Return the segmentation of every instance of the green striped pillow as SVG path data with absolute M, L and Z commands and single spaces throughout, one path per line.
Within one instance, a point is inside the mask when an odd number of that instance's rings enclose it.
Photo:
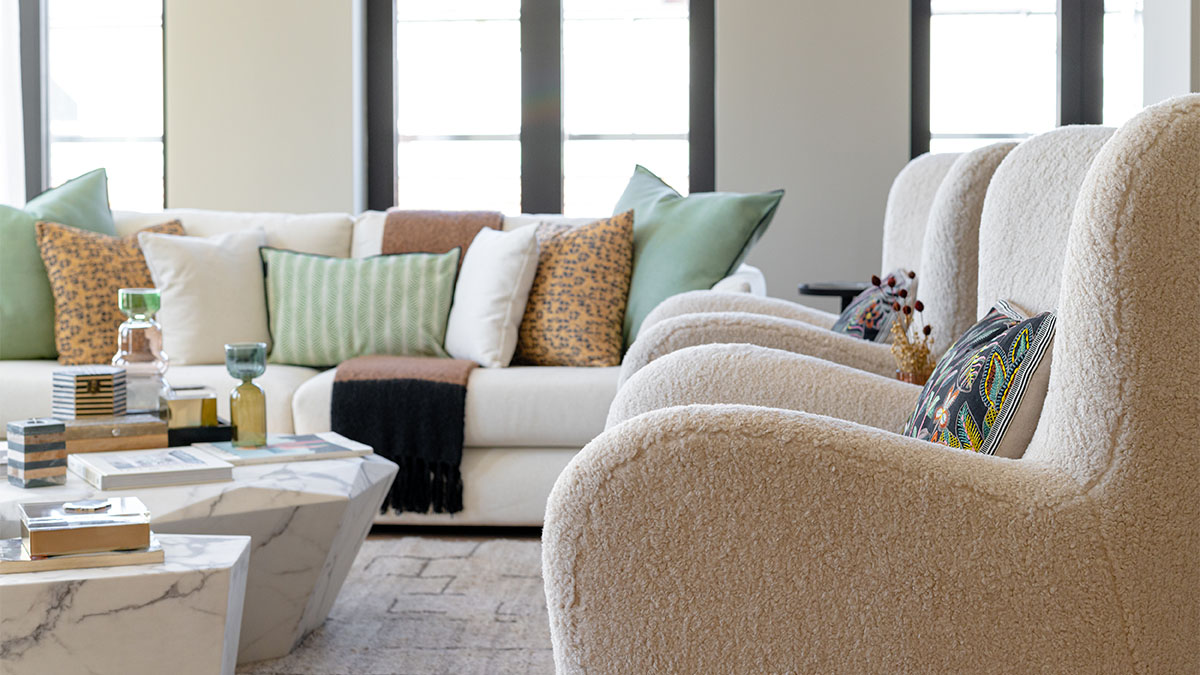
M 273 345 L 270 362 L 312 366 L 333 366 L 353 357 L 368 355 L 448 356 L 443 346 L 460 253 L 458 248 L 442 254 L 417 253 L 377 256 L 360 259 L 335 258 L 263 247 L 260 252 L 264 263 L 267 304 Z

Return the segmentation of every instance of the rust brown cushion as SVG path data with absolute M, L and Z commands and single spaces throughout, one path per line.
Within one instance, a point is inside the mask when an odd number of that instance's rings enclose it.
M 485 227 L 501 230 L 504 216 L 499 212 L 481 211 L 457 211 L 405 210 L 393 208 L 387 211 L 380 253 L 385 255 L 411 253 L 445 253 L 455 248 L 460 248 L 459 268 L 468 249 L 478 232 Z
M 48 275 L 55 304 L 55 340 L 60 363 L 70 365 L 109 363 L 116 351 L 117 330 L 124 318 L 118 307 L 118 291 L 122 288 L 142 288 L 154 286 L 135 233 L 121 238 L 48 222 L 39 222 L 36 227 L 38 244 Z M 184 228 L 177 219 L 141 231 L 184 236 Z
M 548 223 L 540 225 L 537 234 L 540 249 L 538 266 L 520 328 L 514 363 L 529 365 L 606 367 L 620 365 L 623 348 L 623 321 L 628 300 L 633 264 L 633 214 L 631 210 L 611 218 L 576 227 Z

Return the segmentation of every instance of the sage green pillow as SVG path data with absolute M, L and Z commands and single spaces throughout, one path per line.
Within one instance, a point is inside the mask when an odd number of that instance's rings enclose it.
M 638 165 L 613 213 L 634 209 L 634 266 L 629 299 L 624 319 L 625 348 L 633 342 L 646 315 L 668 297 L 688 291 L 708 289 L 738 268 L 751 248 L 768 226 L 783 195 L 783 190 L 754 194 L 726 193 L 694 193 L 685 198 L 647 169 Z
M 105 169 L 97 169 L 44 192 L 29 201 L 23 209 L 0 205 L 0 359 L 47 359 L 56 357 L 54 301 L 46 269 L 41 258 L 36 237 L 36 222 L 47 221 L 109 235 L 116 235 L 108 200 L 107 179 Z
M 350 358 L 369 355 L 419 356 L 446 357 L 444 338 L 454 291 L 460 248 L 441 254 L 413 253 L 354 258 L 336 258 L 263 247 L 260 251 L 265 267 L 266 296 L 272 344 L 270 362 L 319 367 L 335 366 Z

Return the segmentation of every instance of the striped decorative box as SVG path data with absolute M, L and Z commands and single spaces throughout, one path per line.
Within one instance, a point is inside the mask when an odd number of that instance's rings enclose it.
M 8 447 L 7 456 L 7 475 L 9 483 L 24 488 L 41 487 L 65 484 L 67 468 L 64 422 L 54 419 L 32 419 L 9 423 L 6 427 Z
M 52 411 L 55 418 L 70 419 L 93 416 L 115 416 L 124 415 L 126 411 L 126 374 L 124 368 L 97 365 L 71 367 L 53 371 Z

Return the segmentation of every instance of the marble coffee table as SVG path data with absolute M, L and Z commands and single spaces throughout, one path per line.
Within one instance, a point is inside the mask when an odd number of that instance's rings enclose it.
M 71 472 L 65 485 L 29 490 L 0 482 L 0 537 L 20 536 L 16 503 L 32 501 L 53 501 L 105 496 L 138 496 L 149 508 L 155 533 L 247 535 L 252 539 L 249 572 L 237 662 L 246 663 L 285 655 L 325 620 L 399 468 L 392 462 L 372 454 L 365 457 L 242 466 L 234 468 L 234 481 L 227 482 L 100 492 Z
M 127 675 L 169 672 L 173 675 L 233 675 L 250 557 L 250 538 L 243 536 L 159 535 L 166 561 L 158 564 L 0 575 L 0 671 L 7 675 L 45 675 L 49 673 L 81 673 Z

